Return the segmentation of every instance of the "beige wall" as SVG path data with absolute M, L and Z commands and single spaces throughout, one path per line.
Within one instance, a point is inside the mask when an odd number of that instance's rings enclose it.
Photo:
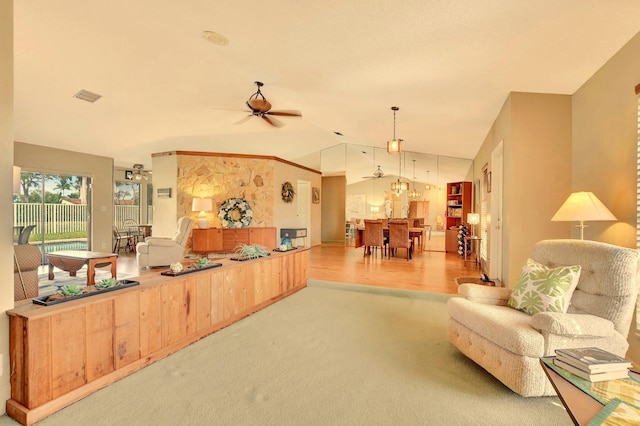
M 12 197 L 13 145 L 14 134 L 13 125 L 13 1 L 0 1 L 0 144 L 4 155 L 0 156 L 0 169 L 4 177 L 0 183 L 0 194 L 5 202 L 0 203 L 0 217 L 11 218 L 12 212 L 11 201 Z M 0 246 L 4 255 L 0 257 L 0 402 L 0 414 L 6 413 L 4 401 L 10 399 L 9 336 L 8 316 L 3 313 L 14 307 L 12 265 L 12 232 L 10 226 L 2 226 L 0 230 Z
M 486 163 L 492 171 L 491 154 L 501 141 L 504 148 L 504 168 L 501 182 L 494 180 L 491 186 L 503 185 L 503 212 L 501 229 L 497 229 L 489 223 L 488 243 L 490 247 L 496 232 L 501 232 L 503 243 L 503 261 L 501 277 L 506 286 L 510 286 L 515 281 L 535 242 L 547 238 L 568 238 L 570 224 L 550 222 L 551 217 L 570 193 L 571 167 L 569 159 L 571 155 L 571 97 L 566 95 L 511 93 L 496 119 L 474 161 L 474 176 L 482 176 L 482 168 Z
M 322 177 L 323 198 L 322 221 L 322 234 L 321 238 L 323 243 L 336 244 L 345 243 L 345 227 L 346 221 L 344 208 L 346 201 L 346 176 L 336 176 L 332 177 Z
M 638 107 L 634 87 L 640 83 L 640 33 L 617 53 L 573 95 L 572 191 L 587 190 L 594 192 L 617 218 L 617 222 L 590 222 L 585 232 L 587 238 L 632 248 L 636 248 L 636 184 L 637 180 L 636 155 L 638 133 L 637 122 Z M 640 364 L 640 341 L 635 320 L 629 338 L 630 347 L 627 357 Z
M 640 83 L 640 34 L 638 34 L 582 86 L 573 96 L 573 118 L 572 191 L 585 190 L 592 191 L 611 211 L 617 218 L 618 222 L 591 222 L 585 232 L 589 239 L 597 240 L 635 248 L 636 210 L 636 148 L 638 135 L 637 122 L 638 107 L 634 87 Z
M 18 142 L 14 143 L 14 164 L 26 170 L 32 170 L 50 173 L 59 173 L 92 177 L 92 200 L 91 204 L 92 218 L 91 238 L 92 242 L 92 249 L 96 251 L 110 251 L 112 247 L 113 199 L 113 159 L 105 157 L 71 151 L 63 150 L 25 143 Z
M 569 159 L 571 155 L 571 97 L 566 95 L 533 94 L 529 93 L 511 93 L 511 143 L 505 144 L 504 169 L 504 250 L 506 257 L 503 262 L 504 274 L 510 284 L 516 281 L 534 243 L 543 239 L 568 237 L 570 228 L 575 224 L 551 222 L 552 217 L 570 193 L 571 167 Z

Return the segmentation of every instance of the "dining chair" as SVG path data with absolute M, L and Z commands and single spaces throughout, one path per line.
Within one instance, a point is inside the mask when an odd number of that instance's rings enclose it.
M 29 244 L 29 242 L 30 236 L 33 230 L 35 229 L 36 225 L 30 225 L 23 228 L 20 233 L 17 244 L 22 245 Z
M 407 261 L 412 257 L 413 251 L 413 241 L 410 237 L 409 230 L 409 220 L 404 220 L 394 219 L 389 222 L 389 256 L 394 255 L 394 257 L 398 248 L 402 248 L 406 249 L 407 255 Z
M 126 219 L 123 221 L 123 225 L 128 235 L 133 239 L 133 243 L 136 244 L 140 242 L 144 241 L 145 237 L 144 233 L 142 229 L 138 227 L 138 222 L 133 219 Z
M 380 247 L 384 257 L 386 254 L 386 250 L 385 239 L 383 233 L 383 222 L 380 220 L 372 220 L 364 219 L 364 229 L 363 238 L 364 252 L 363 256 L 365 256 L 372 251 L 371 249 L 377 250 L 377 247 Z
M 113 253 L 118 253 L 121 249 L 125 249 L 127 251 L 131 250 L 133 252 L 135 245 L 133 244 L 132 237 L 127 234 L 123 234 L 119 231 L 115 225 L 113 225 L 112 230 L 114 241 Z

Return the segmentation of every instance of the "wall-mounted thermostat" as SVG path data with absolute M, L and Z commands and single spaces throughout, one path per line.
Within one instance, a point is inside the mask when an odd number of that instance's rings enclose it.
M 157 197 L 160 198 L 171 198 L 171 188 L 158 188 L 157 191 Z

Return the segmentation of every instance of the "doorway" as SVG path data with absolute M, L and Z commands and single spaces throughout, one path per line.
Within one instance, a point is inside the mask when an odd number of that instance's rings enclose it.
M 503 178 L 503 141 L 501 141 L 491 154 L 490 205 L 491 218 L 489 224 L 490 257 L 489 260 L 489 276 L 503 282 L 503 267 L 502 263 L 503 255 L 503 239 L 502 230 L 503 198 L 502 194 L 503 188 L 502 184 Z
M 297 182 L 298 200 L 296 208 L 297 224 L 297 228 L 307 228 L 307 238 L 304 239 L 305 243 L 305 247 L 309 247 L 311 231 L 309 227 L 310 221 L 311 186 L 309 181 L 299 180 Z
M 46 254 L 54 251 L 69 250 L 91 250 L 91 178 L 87 176 L 56 174 L 50 174 L 37 171 L 21 171 L 19 193 L 13 196 L 13 215 L 14 243 L 21 244 L 30 244 L 38 246 L 42 254 L 42 264 L 46 264 Z

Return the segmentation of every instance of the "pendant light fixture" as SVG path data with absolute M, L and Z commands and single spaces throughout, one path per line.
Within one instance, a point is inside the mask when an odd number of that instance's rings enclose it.
M 395 130 L 396 117 L 396 113 L 399 109 L 399 107 L 394 106 L 390 108 L 393 112 L 394 117 L 393 128 L 393 140 L 387 141 L 387 153 L 391 154 L 401 153 L 401 145 L 402 139 L 396 139 Z
M 425 190 L 427 191 L 431 189 L 430 187 L 429 180 L 429 172 L 428 170 L 426 171 L 427 175 L 427 179 L 426 179 L 427 181 L 425 186 Z
M 399 173 L 397 181 L 391 183 L 391 189 L 392 191 L 396 191 L 396 195 L 400 195 L 402 191 L 408 190 L 409 188 L 409 183 L 407 182 L 401 181 L 402 158 L 400 155 L 399 158 Z
M 415 165 L 416 161 L 414 158 L 413 163 L 413 181 L 414 179 L 413 185 L 413 189 L 407 193 L 410 198 L 417 198 L 422 196 L 421 192 L 417 191 L 415 181 L 416 181 L 415 170 Z

